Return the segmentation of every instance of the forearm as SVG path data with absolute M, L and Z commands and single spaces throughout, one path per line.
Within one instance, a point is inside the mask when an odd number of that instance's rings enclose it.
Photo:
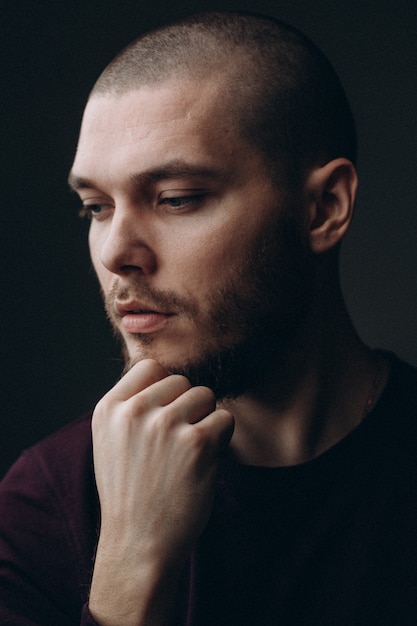
M 89 609 L 91 614 L 100 626 L 168 626 L 172 623 L 172 619 L 177 593 L 178 583 L 182 568 L 180 563 L 163 565 L 138 554 L 134 554 L 131 549 L 124 550 L 119 543 L 113 549 L 111 545 L 102 543 L 98 548 L 89 602 Z

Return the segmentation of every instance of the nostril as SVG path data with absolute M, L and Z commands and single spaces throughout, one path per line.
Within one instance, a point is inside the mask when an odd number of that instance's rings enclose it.
M 139 266 L 131 265 L 125 265 L 120 268 L 120 272 L 125 274 L 133 272 L 137 272 L 139 271 L 143 273 L 143 268 Z

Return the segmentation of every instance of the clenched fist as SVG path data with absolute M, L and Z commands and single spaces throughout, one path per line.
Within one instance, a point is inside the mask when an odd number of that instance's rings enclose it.
M 101 508 L 101 529 L 90 599 L 90 611 L 102 626 L 157 624 L 168 624 L 177 582 L 185 561 L 210 516 L 219 453 L 227 446 L 233 431 L 233 418 L 227 410 L 217 410 L 213 392 L 205 387 L 192 387 L 186 377 L 169 374 L 160 364 L 150 359 L 136 364 L 112 390 L 97 404 L 92 423 L 95 473 Z

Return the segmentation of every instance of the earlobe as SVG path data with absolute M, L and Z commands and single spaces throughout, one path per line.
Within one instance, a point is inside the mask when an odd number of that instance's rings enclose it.
M 344 158 L 338 158 L 311 172 L 307 179 L 306 187 L 309 199 L 309 238 L 311 250 L 318 254 L 326 252 L 338 244 L 346 233 L 350 225 L 352 218 L 358 183 L 356 170 L 352 162 Z

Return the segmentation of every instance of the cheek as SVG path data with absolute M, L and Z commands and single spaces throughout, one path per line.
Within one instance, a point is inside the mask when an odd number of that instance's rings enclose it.
M 246 254 L 249 244 L 244 234 L 230 228 L 226 230 L 219 229 L 209 234 L 205 232 L 201 237 L 190 237 L 188 244 L 179 245 L 175 255 L 178 262 L 177 266 L 178 276 L 183 277 L 184 286 L 191 291 L 209 290 L 214 285 L 223 282 L 224 276 L 234 271 L 236 267 L 240 266 Z

